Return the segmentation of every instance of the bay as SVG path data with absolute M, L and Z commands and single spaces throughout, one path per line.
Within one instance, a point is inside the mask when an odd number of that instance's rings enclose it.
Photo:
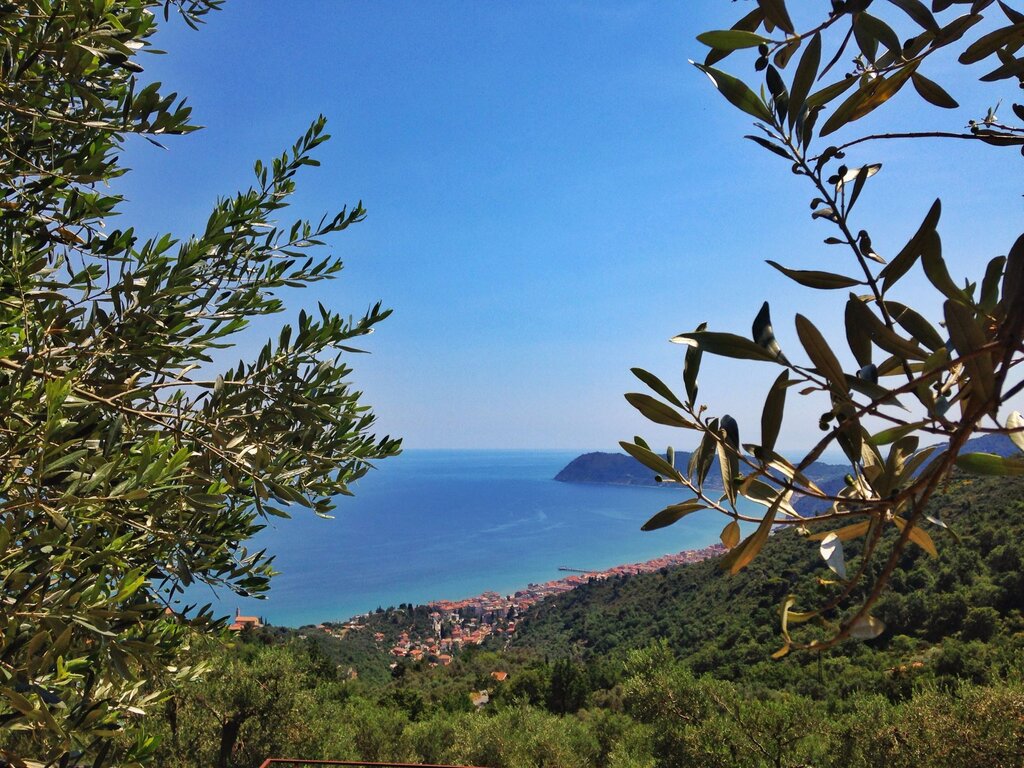
M 354 486 L 355 498 L 341 497 L 334 520 L 323 520 L 300 508 L 290 520 L 272 519 L 253 544 L 275 555 L 276 576 L 267 599 L 244 598 L 206 588 L 189 590 L 189 601 L 212 602 L 221 614 L 259 615 L 272 624 L 290 626 L 340 620 L 381 607 L 473 596 L 489 589 L 507 595 L 525 586 L 566 576 L 557 568 L 602 569 L 715 543 L 724 523 L 722 516 L 709 512 L 698 513 L 669 528 L 643 533 L 639 527 L 658 510 L 684 497 L 683 490 L 555 482 L 553 478 L 579 451 L 409 450 L 382 463 Z

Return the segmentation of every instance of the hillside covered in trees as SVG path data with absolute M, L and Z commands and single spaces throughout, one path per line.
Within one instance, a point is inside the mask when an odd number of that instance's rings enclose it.
M 381 679 L 382 660 L 357 632 L 341 641 L 305 628 L 301 633 L 273 628 L 241 636 L 233 649 L 214 652 L 214 672 L 202 686 L 182 689 L 171 701 L 161 727 L 164 758 L 179 765 L 255 766 L 266 755 L 436 762 L 499 766 L 777 766 L 1020 766 L 1024 760 L 1024 591 L 1021 544 L 1024 527 L 1024 479 L 954 479 L 933 503 L 932 515 L 950 527 L 937 536 L 938 558 L 913 548 L 878 612 L 888 629 L 871 643 L 850 640 L 822 654 L 793 653 L 777 661 L 769 657 L 779 644 L 778 605 L 795 586 L 824 570 L 815 551 L 794 532 L 777 533 L 765 546 L 765 556 L 740 576 L 727 576 L 711 561 L 656 573 L 592 583 L 530 608 L 513 641 L 466 648 L 447 666 L 404 660 Z M 424 619 L 412 606 L 370 616 L 376 628 Z
M 625 655 L 626 651 L 663 639 L 698 672 L 708 671 L 727 679 L 764 679 L 765 683 L 827 693 L 816 655 L 806 654 L 777 662 L 768 657 L 779 645 L 779 608 L 784 598 L 796 590 L 799 598 L 814 599 L 803 576 L 814 574 L 828 580 L 819 554 L 795 530 L 777 532 L 765 546 L 766 556 L 736 576 L 723 576 L 713 561 L 648 575 L 592 583 L 535 607 L 521 622 L 513 646 L 544 654 L 569 652 L 584 658 Z M 900 664 L 921 662 L 911 675 L 959 674 L 986 666 L 992 654 L 1018 658 L 1024 643 L 1024 582 L 1020 542 L 1024 534 L 1024 481 L 962 478 L 952 481 L 933 503 L 933 516 L 949 526 L 949 532 L 939 532 L 937 560 L 918 547 L 908 549 L 892 587 L 877 611 L 888 630 L 869 644 L 847 641 L 839 652 L 824 655 L 822 665 L 847 667 L 856 659 L 857 670 L 831 676 L 840 689 L 862 686 L 865 674 L 878 686 L 893 677 L 886 670 Z M 856 556 L 857 542 L 847 544 L 847 556 Z

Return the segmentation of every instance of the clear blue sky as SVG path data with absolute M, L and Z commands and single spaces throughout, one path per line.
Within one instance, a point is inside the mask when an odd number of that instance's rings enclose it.
M 319 112 L 327 115 L 333 139 L 318 156 L 323 166 L 301 175 L 293 213 L 310 217 L 361 199 L 370 213 L 366 221 L 330 242 L 347 266 L 339 281 L 289 296 L 289 318 L 317 300 L 355 314 L 379 299 L 396 311 L 365 344 L 373 355 L 356 357 L 354 381 L 378 413 L 380 431 L 404 436 L 408 447 L 608 448 L 638 432 L 689 449 L 690 436 L 654 428 L 624 402 L 622 392 L 643 388 L 628 371 L 638 364 L 677 384 L 684 350 L 666 340 L 707 320 L 714 329 L 746 333 L 762 300 L 771 298 L 778 337 L 786 349 L 797 350 L 791 315 L 799 308 L 826 331 L 840 329 L 843 296 L 799 289 L 763 263 L 768 258 L 798 268 L 846 268 L 844 257 L 820 244 L 829 227 L 808 217 L 809 185 L 786 172 L 782 161 L 743 140 L 751 120 L 729 107 L 687 60 L 704 58 L 696 33 L 730 25 L 746 8 L 720 0 L 670 2 L 371 3 L 232 0 L 197 33 L 171 20 L 157 40 L 169 55 L 143 57 L 146 75 L 187 96 L 204 131 L 167 142 L 168 152 L 141 142 L 129 144 L 125 160 L 134 170 L 117 187 L 131 199 L 125 214 L 141 231 L 187 233 L 202 228 L 214 199 L 250 185 L 252 162 L 286 149 Z M 943 236 L 954 276 L 979 274 L 989 257 L 1006 251 L 1020 227 L 1019 154 L 982 147 L 890 143 L 850 154 L 850 165 L 882 159 L 886 168 L 867 187 L 856 226 L 871 230 L 877 251 L 892 256 L 912 233 L 935 195 L 944 197 Z M 713 412 L 735 414 L 747 439 L 756 438 L 762 400 L 775 371 L 768 367 L 708 359 L 700 383 Z M 908 92 L 886 105 L 876 123 L 958 130 L 968 115 L 924 110 Z M 800 420 L 793 400 L 781 443 L 801 447 L 816 439 L 816 415 Z M 990 97 L 966 86 L 960 100 L 981 117 Z M 263 325 L 254 328 L 252 348 L 270 331 Z M 817 414 L 824 403 L 809 403 L 805 413 Z

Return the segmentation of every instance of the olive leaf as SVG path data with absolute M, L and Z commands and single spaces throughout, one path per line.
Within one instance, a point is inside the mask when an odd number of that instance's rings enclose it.
M 934 16 L 920 0 L 889 0 L 889 2 L 895 5 L 906 13 L 913 21 L 926 30 L 933 33 L 939 32 L 940 28 Z
M 670 340 L 674 343 L 686 344 L 701 351 L 730 358 L 769 361 L 774 361 L 776 357 L 758 345 L 740 336 L 727 333 L 704 331 L 678 334 Z
M 932 231 L 925 234 L 921 243 L 922 251 L 921 256 L 922 266 L 929 281 L 942 293 L 948 298 L 960 302 L 966 303 L 968 299 L 964 291 L 957 286 L 950 276 L 944 259 L 941 254 L 941 239 L 937 232 Z
M 861 87 L 844 102 L 837 109 L 821 128 L 820 135 L 825 136 L 852 122 L 865 116 L 887 101 L 898 92 L 916 70 L 917 63 L 913 62 L 904 66 L 888 77 L 877 77 Z
M 868 533 L 872 524 L 872 520 L 865 520 L 860 522 L 845 526 L 838 529 L 811 534 L 808 539 L 812 541 L 822 541 L 830 536 L 834 536 L 840 541 L 846 541 L 861 537 Z
M 670 389 L 655 375 L 641 368 L 635 367 L 630 369 L 634 375 L 650 387 L 652 390 L 671 403 L 681 408 L 684 406 Z
M 795 30 L 785 4 L 785 0 L 757 0 L 758 5 L 764 14 L 766 20 L 789 34 L 793 34 Z
M 986 313 L 991 313 L 998 303 L 999 299 L 999 286 L 1007 258 L 1003 256 L 997 256 L 990 260 L 983 277 L 979 301 L 979 308 Z
M 699 371 L 702 355 L 702 351 L 697 345 L 692 345 L 687 348 L 684 359 L 683 377 L 687 398 L 687 404 L 693 408 L 697 396 L 698 390 L 697 378 Z M 701 323 L 695 331 L 702 332 L 706 329 L 706 323 Z
M 716 452 L 718 456 L 724 488 L 731 504 L 735 504 L 737 496 L 736 484 L 739 473 L 738 463 L 739 441 L 738 425 L 734 418 L 728 415 L 723 415 L 719 422 L 719 434 L 722 439 L 716 442 Z
M 773 451 L 776 443 L 783 419 L 786 395 L 789 383 L 788 371 L 783 370 L 772 385 L 767 396 L 763 407 L 761 421 L 761 448 L 766 451 Z
M 1019 39 L 1024 30 L 1024 22 L 1017 22 L 1006 27 L 1002 27 L 982 36 L 967 47 L 957 60 L 962 64 L 972 64 L 980 61 L 994 53 L 1003 46 Z
M 912 83 L 920 96 L 930 103 L 938 107 L 948 109 L 957 108 L 960 104 L 953 98 L 938 84 L 917 72 L 914 72 L 911 78 Z
M 741 30 L 732 29 L 730 30 L 718 30 L 706 32 L 699 34 L 696 39 L 708 47 L 723 51 L 730 51 L 753 47 L 769 42 L 767 38 L 752 32 Z
M 740 30 L 748 32 L 755 32 L 764 20 L 764 15 L 760 8 L 755 7 L 752 11 L 736 22 L 731 28 L 733 30 Z M 727 50 L 711 49 L 705 59 L 704 64 L 710 66 L 727 57 L 732 52 Z
M 752 337 L 756 346 L 766 351 L 771 359 L 776 359 L 783 364 L 789 364 L 775 337 L 771 320 L 769 303 L 765 301 L 752 323 Z
M 737 573 L 751 562 L 762 549 L 770 534 L 783 496 L 780 494 L 777 500 L 767 511 L 754 532 L 740 543 L 731 547 L 729 552 L 720 560 L 720 567 L 733 574 Z M 736 536 L 739 536 L 739 527 L 734 520 Z
M 685 418 L 674 409 L 650 396 L 642 393 L 627 393 L 624 398 L 645 416 L 653 422 L 669 426 L 691 429 L 695 429 L 696 425 Z
M 855 333 L 868 336 L 872 342 L 887 352 L 900 358 L 923 360 L 929 356 L 919 346 L 897 334 L 884 324 L 880 318 L 875 315 L 859 297 L 851 294 L 847 303 L 848 330 L 851 322 L 856 329 Z
M 771 260 L 767 260 L 768 264 L 796 282 L 807 287 L 830 290 L 835 289 L 849 288 L 856 285 L 862 285 L 863 281 L 845 276 L 827 272 L 811 270 L 796 270 L 786 268 Z
M 620 441 L 619 444 L 624 450 L 659 476 L 681 483 L 682 478 L 678 471 L 668 461 L 652 451 L 648 448 L 635 443 Z
M 1018 458 L 1007 458 L 994 454 L 982 452 L 973 452 L 959 455 L 956 460 L 957 467 L 971 474 L 995 476 L 1009 476 L 1024 475 L 1024 459 Z
M 800 314 L 796 314 L 796 328 L 800 341 L 818 372 L 826 378 L 832 391 L 838 396 L 844 398 L 848 396 L 848 386 L 840 363 L 820 332 L 808 319 Z
M 690 63 L 707 75 L 712 83 L 727 100 L 741 110 L 760 120 L 770 123 L 773 119 L 764 102 L 742 81 L 732 76 L 711 67 L 691 61 Z
M 945 343 L 940 335 L 928 321 L 916 311 L 907 306 L 895 301 L 885 301 L 884 305 L 892 318 L 896 322 L 914 337 L 920 343 L 933 352 L 943 347 Z
M 740 542 L 740 525 L 734 520 L 729 522 L 721 532 L 720 539 L 723 545 L 728 549 L 733 549 Z
M 689 501 L 668 506 L 649 519 L 640 529 L 644 531 L 650 531 L 669 526 L 686 516 L 694 512 L 707 508 L 705 505 L 697 501 Z
M 987 341 L 985 332 L 970 309 L 957 301 L 947 300 L 944 304 L 946 323 L 953 346 L 962 358 L 970 379 L 971 397 L 986 403 L 992 401 L 995 391 L 995 377 L 991 355 L 980 351 Z
M 907 537 L 933 557 L 938 557 L 938 552 L 932 539 L 929 534 L 917 525 L 913 525 Z M 905 531 L 910 523 L 901 517 L 895 516 L 893 522 L 901 532 Z
M 790 97 L 789 126 L 793 127 L 797 118 L 801 114 L 820 65 L 821 49 L 821 34 L 816 32 L 807 45 L 798 63 L 790 89 Z

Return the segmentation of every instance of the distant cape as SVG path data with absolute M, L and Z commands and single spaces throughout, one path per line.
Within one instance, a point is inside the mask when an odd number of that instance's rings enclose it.
M 560 482 L 648 486 L 662 485 L 655 478 L 654 472 L 629 455 L 620 453 L 592 452 L 576 457 L 553 478 Z M 803 474 L 827 490 L 822 484 L 835 480 L 841 483 L 844 475 L 851 470 L 847 467 L 814 461 Z M 722 484 L 719 466 L 716 460 L 711 467 L 705 483 L 708 487 L 722 489 Z M 675 462 L 684 472 L 692 454 L 685 451 L 676 451 Z
M 652 471 L 632 457 L 621 453 L 591 452 L 576 457 L 557 474 L 554 479 L 561 482 L 646 486 L 661 485 L 656 482 Z M 684 460 L 689 461 L 688 453 Z
M 656 481 L 654 472 L 629 455 L 609 452 L 590 452 L 578 456 L 557 473 L 554 479 L 561 482 L 655 487 L 663 485 Z M 851 471 L 849 466 L 814 462 L 803 473 L 828 494 L 834 494 L 845 485 L 844 476 Z M 1020 452 L 1006 435 L 985 435 L 970 440 L 966 443 L 962 452 L 981 452 L 994 453 L 1005 457 L 1015 455 Z M 815 514 L 831 506 L 826 502 L 808 498 L 797 498 L 794 507 L 803 514 Z M 705 483 L 709 488 L 722 488 L 722 483 L 717 461 L 712 466 Z M 684 469 L 690 460 L 691 452 L 677 451 L 675 455 L 676 465 Z M 667 484 L 663 487 L 678 488 L 675 484 Z
M 586 483 L 653 487 L 657 486 L 680 490 L 675 483 L 662 484 L 655 480 L 655 473 L 632 457 L 623 453 L 592 452 L 576 457 L 554 477 L 556 481 L 574 483 Z M 845 484 L 843 478 L 850 468 L 815 461 L 804 473 L 827 493 L 837 492 Z M 804 498 L 795 500 L 794 507 L 803 514 L 813 514 L 827 508 L 829 504 L 814 499 Z M 712 465 L 704 485 L 710 489 L 722 489 L 722 482 L 717 460 Z M 691 456 L 691 452 L 677 451 L 675 455 L 675 464 L 685 470 Z

